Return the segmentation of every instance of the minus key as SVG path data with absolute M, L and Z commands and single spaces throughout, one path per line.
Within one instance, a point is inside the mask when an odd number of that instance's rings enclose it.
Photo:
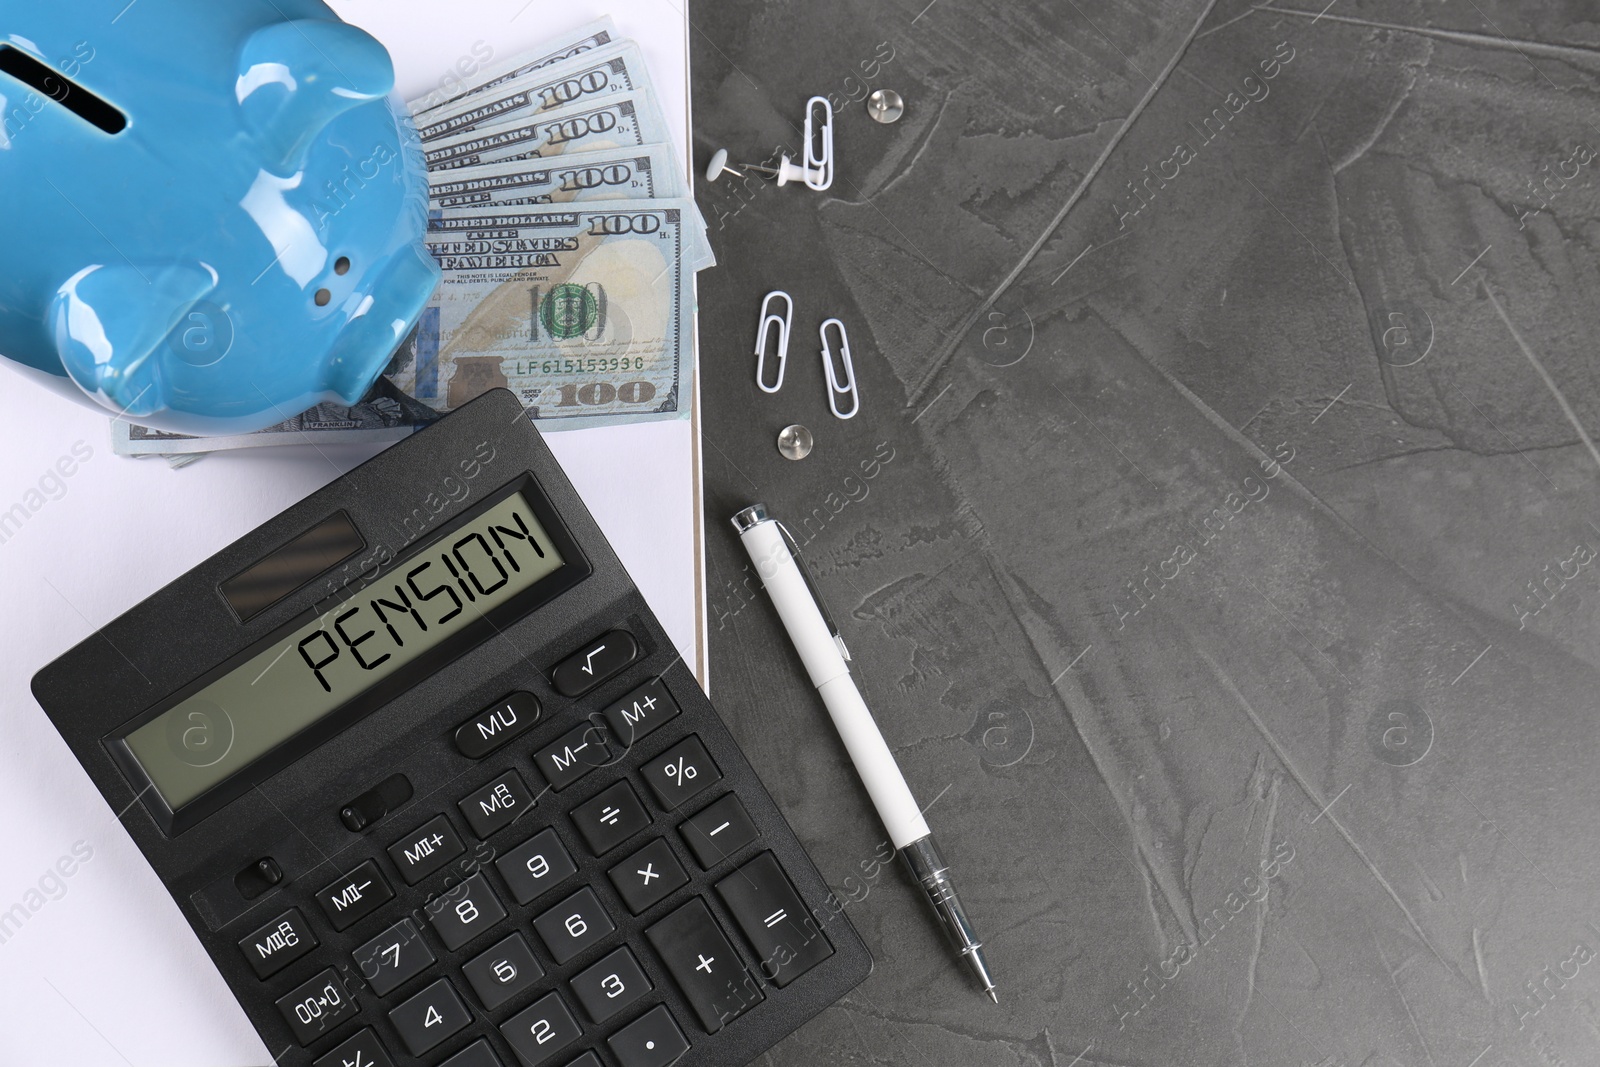
M 681 825 L 680 832 L 702 867 L 710 869 L 759 838 L 759 832 L 737 795 L 730 793 L 719 799 Z

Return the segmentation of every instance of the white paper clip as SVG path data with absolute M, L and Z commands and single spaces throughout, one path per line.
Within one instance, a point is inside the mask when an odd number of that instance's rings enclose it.
M 826 97 L 814 96 L 808 99 L 804 128 L 805 144 L 804 154 L 805 168 L 805 181 L 808 187 L 818 191 L 826 190 L 831 186 L 834 174 L 833 109 Z M 819 140 L 814 121 L 817 105 L 821 105 L 822 121 Z
M 847 333 L 844 325 L 837 317 L 824 320 L 819 330 L 822 347 L 821 351 L 828 391 L 829 406 L 835 417 L 843 420 L 851 418 L 858 413 L 860 404 Z M 828 329 L 830 325 L 837 327 L 843 371 L 844 385 L 835 374 L 832 347 L 829 342 Z M 841 411 L 838 405 L 838 399 L 841 395 L 850 396 L 852 405 L 848 412 Z
M 784 380 L 793 312 L 793 300 L 785 291 L 772 291 L 765 296 L 761 308 L 761 320 L 755 341 L 756 367 L 756 383 L 763 392 L 774 394 L 780 390 Z M 766 384 L 764 366 L 769 337 L 773 332 L 772 327 L 776 327 L 775 356 L 777 367 L 776 380 L 770 387 Z M 775 298 L 781 298 L 787 310 L 781 315 L 770 309 Z

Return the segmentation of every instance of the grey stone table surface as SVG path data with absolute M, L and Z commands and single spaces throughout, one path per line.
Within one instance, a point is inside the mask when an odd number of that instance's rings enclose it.
M 712 693 L 878 960 L 871 978 L 765 1056 L 768 1064 L 1569 1066 L 1600 1063 L 1600 783 L 1600 506 L 1600 371 L 1596 371 L 1600 16 L 1592 3 L 1491 0 L 721 0 L 692 8 L 696 167 L 720 146 L 747 163 L 798 150 L 807 96 L 837 101 L 837 178 L 828 193 L 735 179 L 698 187 L 720 263 L 700 284 Z M 856 674 L 951 860 L 1001 986 L 995 1007 L 958 970 L 900 869 L 873 864 L 884 835 L 726 520 L 757 498 L 794 526 L 856 657 Z M 752 351 L 761 295 L 780 287 L 797 305 L 786 386 L 774 397 L 756 391 Z M 836 314 L 849 328 L 863 411 L 846 423 L 827 414 L 815 329 Z M 872 122 L 861 97 L 879 86 L 902 93 L 908 110 L 893 126 Z M 792 421 L 816 432 L 814 454 L 791 463 L 773 445 Z

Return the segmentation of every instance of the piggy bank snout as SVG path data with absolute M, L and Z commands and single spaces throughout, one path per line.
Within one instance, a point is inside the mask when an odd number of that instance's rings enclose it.
M 436 288 L 442 274 L 436 261 L 418 246 L 410 245 L 399 248 L 362 278 L 349 297 L 350 318 L 337 339 L 330 357 L 326 387 L 347 404 L 354 404 L 362 397 L 404 340 Z

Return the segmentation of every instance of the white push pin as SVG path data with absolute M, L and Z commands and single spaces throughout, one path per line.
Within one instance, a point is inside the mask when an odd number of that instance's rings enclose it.
M 728 164 L 728 153 L 726 149 L 718 149 L 712 156 L 705 174 L 706 180 L 713 183 L 724 174 L 730 174 L 740 178 L 746 176 L 740 168 Z
M 808 100 L 804 129 L 805 145 L 802 161 L 796 164 L 788 154 L 782 154 L 778 168 L 751 165 L 745 168 L 775 178 L 779 187 L 798 179 L 815 191 L 823 191 L 831 186 L 834 174 L 833 109 L 825 97 L 815 96 Z
M 858 413 L 860 404 L 847 333 L 844 325 L 837 317 L 824 320 L 819 330 L 822 347 L 821 352 L 827 385 L 829 406 L 835 417 L 845 421 Z M 829 337 L 829 325 L 837 328 L 843 372 L 842 376 L 835 374 L 833 352 Z M 849 396 L 851 405 L 848 411 L 842 411 L 839 406 L 840 396 Z
M 776 179 L 779 187 L 796 180 L 804 181 L 811 188 L 826 189 L 831 182 L 831 175 L 824 176 L 821 172 L 815 172 L 794 163 L 787 154 L 781 156 L 780 166 L 776 168 L 751 164 L 730 164 L 727 149 L 718 149 L 710 159 L 705 175 L 707 182 L 714 182 L 725 174 L 748 178 L 747 171 L 753 171 Z M 814 184 L 826 180 L 826 184 Z
M 757 385 L 764 393 L 775 394 L 780 390 L 784 380 L 793 312 L 793 300 L 785 291 L 771 291 L 765 298 L 761 307 L 761 319 L 755 343 L 755 352 L 757 356 L 756 379 Z M 775 337 L 776 378 L 772 385 L 767 385 L 764 368 L 769 336 Z M 773 305 L 780 300 L 785 309 L 781 314 L 773 309 Z

